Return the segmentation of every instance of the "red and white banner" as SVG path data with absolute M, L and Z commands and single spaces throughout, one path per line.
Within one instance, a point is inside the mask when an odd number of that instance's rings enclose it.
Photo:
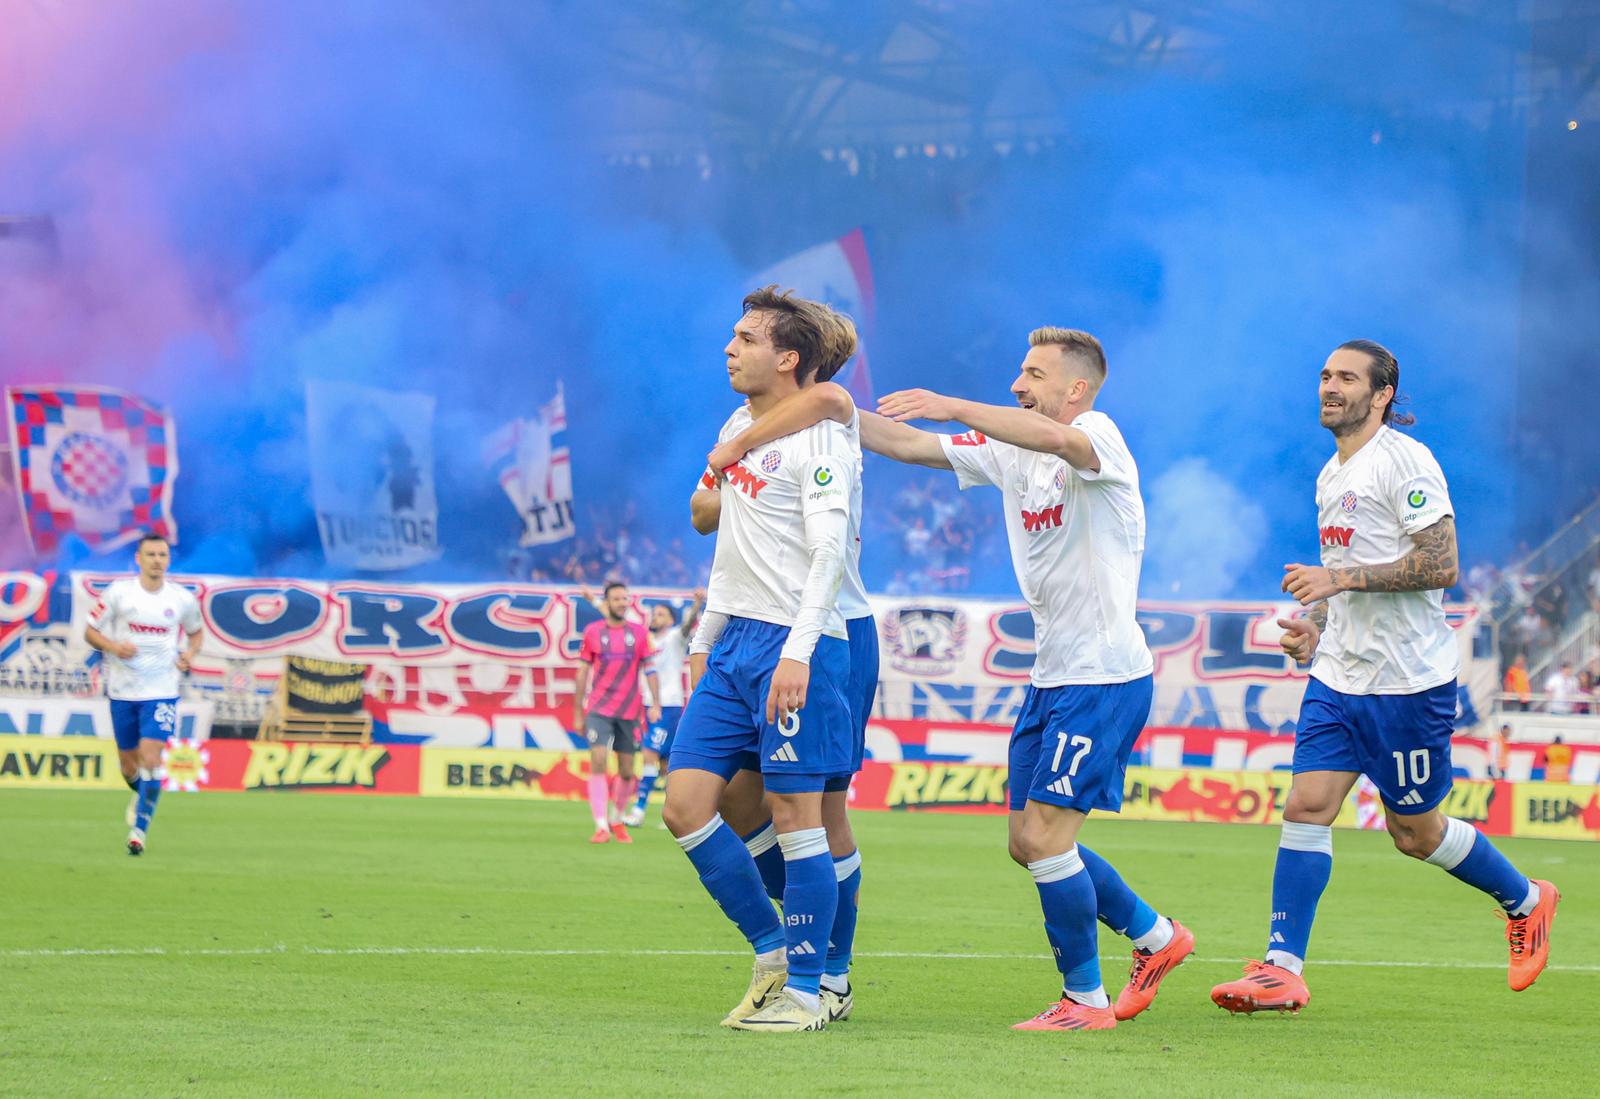
M 875 325 L 875 289 L 863 231 L 858 228 L 838 238 L 812 247 L 777 262 L 753 277 L 756 287 L 775 283 L 781 291 L 792 289 L 803 297 L 820 301 L 850 316 L 857 329 L 858 351 L 833 380 L 849 389 L 858 407 L 875 408 L 867 344 Z
M 426 692 L 464 699 L 486 683 L 496 692 L 534 690 L 546 705 L 559 698 L 577 658 L 583 628 L 600 616 L 598 610 L 569 587 L 518 585 L 435 585 L 175 576 L 198 595 L 207 634 L 199 667 L 254 661 L 265 683 L 287 654 L 414 669 L 451 669 L 428 674 Z M 1018 602 L 875 597 L 871 599 L 882 641 L 877 716 L 947 726 L 1010 726 L 1021 705 L 1034 655 L 1032 617 Z M 1307 677 L 1278 648 L 1276 619 L 1294 609 L 1285 603 L 1148 603 L 1140 604 L 1139 617 L 1156 660 L 1153 725 L 1283 734 L 1292 731 Z M 1477 683 L 1496 681 L 1495 666 L 1490 645 L 1473 645 L 1481 625 L 1476 607 L 1453 607 L 1448 612 L 1462 645 L 1461 727 L 1476 724 Z M 90 656 L 81 639 L 86 613 L 113 575 L 74 572 L 67 644 L 82 660 Z M 684 589 L 634 589 L 636 618 L 660 602 L 679 615 L 693 599 Z M 464 743 L 465 724 L 447 734 L 407 731 L 405 738 L 447 735 L 450 743 Z M 450 704 L 449 712 L 469 708 L 493 725 L 487 704 Z M 487 733 L 476 744 L 505 743 Z M 531 732 L 523 747 L 544 743 Z
M 6 420 L 12 425 L 10 439 L 13 477 L 30 541 L 38 556 L 52 556 L 69 534 L 77 537 L 99 554 L 130 543 L 148 531 L 177 542 L 177 527 L 170 508 L 178 467 L 175 424 L 166 410 L 132 395 L 103 387 L 53 385 L 11 387 L 5 390 Z
M 482 452 L 483 463 L 494 474 L 524 523 L 524 530 L 519 543 L 523 546 L 543 545 L 572 538 L 576 535 L 570 451 L 563 437 L 567 426 L 563 390 L 558 382 L 555 396 L 543 406 L 537 417 L 510 421 L 484 441 Z

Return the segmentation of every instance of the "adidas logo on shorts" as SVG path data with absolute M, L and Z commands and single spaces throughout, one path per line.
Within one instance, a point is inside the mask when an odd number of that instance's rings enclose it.
M 1048 784 L 1047 791 L 1066 797 L 1070 797 L 1074 796 L 1074 792 L 1068 779 L 1065 775 Z
M 798 757 L 791 743 L 785 742 L 773 753 L 769 757 L 769 761 L 786 762 L 798 762 Z
M 1397 804 L 1405 806 L 1419 805 L 1423 803 L 1423 799 L 1419 791 L 1413 789 L 1400 799 Z

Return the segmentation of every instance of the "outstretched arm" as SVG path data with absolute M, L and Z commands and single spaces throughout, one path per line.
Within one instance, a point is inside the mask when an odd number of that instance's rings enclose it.
M 1456 582 L 1458 574 L 1457 540 L 1452 516 L 1446 515 L 1437 522 L 1413 535 L 1413 547 L 1403 558 L 1386 564 L 1328 568 L 1298 564 L 1286 565 L 1282 589 L 1305 605 L 1321 602 L 1342 591 L 1379 592 L 1398 592 L 1440 590 L 1448 588 Z
M 822 382 L 789 395 L 734 437 L 720 444 L 707 455 L 710 469 L 721 470 L 736 462 L 753 449 L 826 420 L 832 420 L 847 424 L 855 411 L 855 405 L 848 391 L 835 382 Z
M 861 443 L 864 448 L 901 462 L 945 469 L 953 468 L 945 453 L 937 435 L 863 410 L 860 414 Z
M 915 419 L 962 423 L 992 438 L 1027 450 L 1061 456 L 1075 468 L 1099 472 L 1100 462 L 1088 435 L 1080 429 L 1063 424 L 1032 410 L 997 406 L 945 396 L 927 390 L 915 389 L 889 394 L 879 401 L 879 413 L 897 422 Z

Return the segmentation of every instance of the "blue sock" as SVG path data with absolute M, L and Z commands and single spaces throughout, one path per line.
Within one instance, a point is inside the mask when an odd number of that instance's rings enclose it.
M 1064 990 L 1083 1002 L 1089 1002 L 1097 996 L 1105 1006 L 1098 954 L 1095 887 L 1075 846 L 1063 854 L 1027 863 L 1039 891 L 1047 936 L 1054 952 L 1058 969 L 1062 976 Z
M 1444 837 L 1440 845 L 1425 861 L 1442 868 L 1458 879 L 1490 895 L 1511 915 L 1523 916 L 1531 911 L 1538 897 L 1529 879 L 1518 871 L 1488 839 L 1469 824 L 1454 818 L 1448 818 Z
M 1284 821 L 1274 873 L 1269 941 L 1264 960 L 1299 974 L 1302 969 L 1318 902 L 1331 877 L 1332 855 L 1331 826 Z
M 142 832 L 147 832 L 161 792 L 161 782 L 153 769 L 143 768 L 139 769 L 138 796 L 135 827 Z
M 753 861 L 735 833 L 717 814 L 709 822 L 693 833 L 678 838 L 707 891 L 745 936 L 757 953 L 775 950 L 785 943 L 784 931 L 770 900 L 766 897 Z
M 635 809 L 641 814 L 645 812 L 650 797 L 659 777 L 659 768 L 653 767 L 647 767 L 643 771 L 640 781 Z
M 833 858 L 838 894 L 837 909 L 830 935 L 824 973 L 830 976 L 842 977 L 847 975 L 850 967 L 858 912 L 858 896 L 861 879 L 861 858 L 858 850 L 847 856 Z
M 774 826 L 770 820 L 765 824 L 741 838 L 755 862 L 767 895 L 772 901 L 783 903 L 786 885 L 786 874 L 783 855 Z
M 838 901 L 838 885 L 824 827 L 779 834 L 778 839 L 785 863 L 786 885 L 783 902 L 788 964 L 788 987 L 814 996 L 819 994 L 828 936 L 834 924 Z
M 1077 848 L 1083 864 L 1094 886 L 1099 919 L 1114 931 L 1131 939 L 1138 939 L 1148 934 L 1157 924 L 1158 913 L 1127 886 L 1113 866 L 1095 852 L 1080 843 Z

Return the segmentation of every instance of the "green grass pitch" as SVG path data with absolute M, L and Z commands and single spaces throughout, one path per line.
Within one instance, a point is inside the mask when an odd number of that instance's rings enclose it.
M 7 790 L 0 800 L 0 1095 L 896 1095 L 1594 1095 L 1600 1022 L 1600 847 L 1556 841 L 1502 840 L 1518 866 L 1563 888 L 1550 970 L 1525 994 L 1506 989 L 1502 930 L 1487 899 L 1435 869 L 1399 856 L 1381 834 L 1341 832 L 1312 947 L 1311 1006 L 1299 1016 L 1231 1017 L 1210 1004 L 1206 992 L 1262 949 L 1276 829 L 1091 820 L 1085 835 L 1156 907 L 1187 922 L 1198 935 L 1197 956 L 1168 979 L 1152 1012 L 1107 1034 L 1012 1033 L 1006 1027 L 1040 1009 L 1058 992 L 1031 880 L 1005 858 L 1003 817 L 861 813 L 855 821 L 865 861 L 854 1018 L 817 1035 L 748 1035 L 717 1026 L 748 979 L 748 949 L 709 901 L 654 813 L 631 847 L 590 847 L 585 804 L 217 793 L 164 798 L 143 860 L 123 853 L 122 795 Z M 1105 982 L 1114 996 L 1127 972 L 1123 942 L 1103 932 Z

